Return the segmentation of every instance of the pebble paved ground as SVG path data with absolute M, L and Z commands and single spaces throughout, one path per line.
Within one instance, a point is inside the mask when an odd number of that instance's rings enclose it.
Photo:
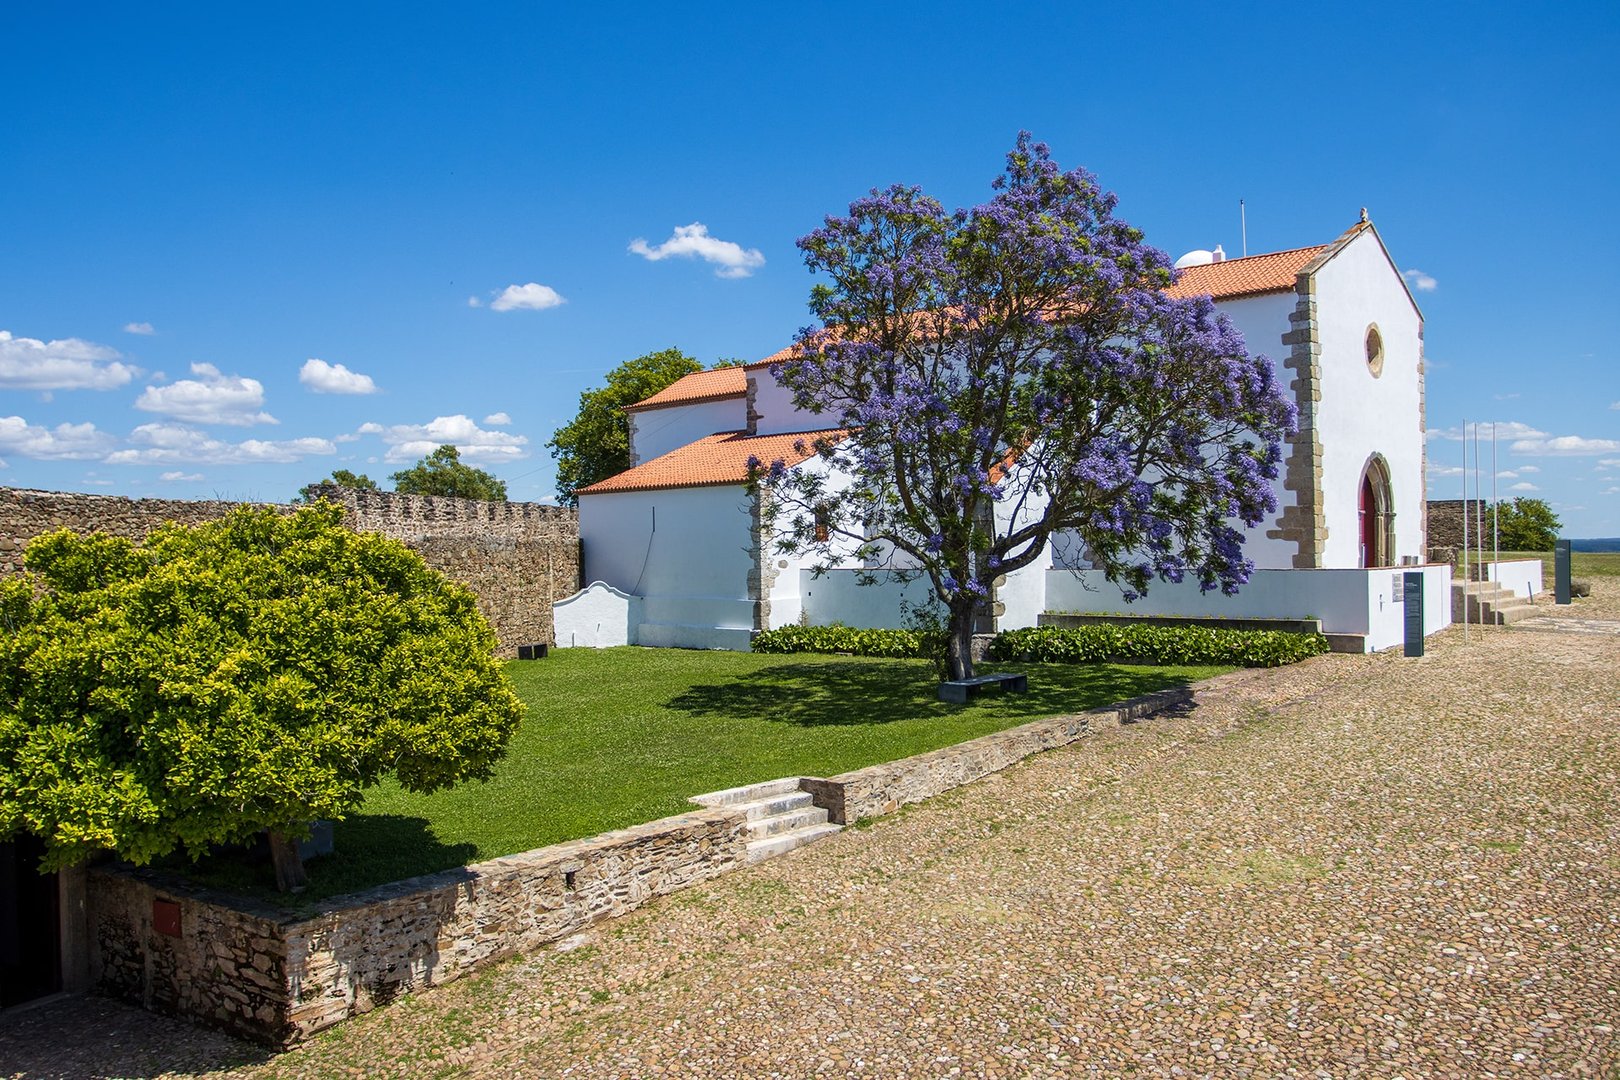
M 0 1074 L 291 1077 L 366 1075 L 636 1077 L 1406 1076 L 1620 1076 L 1620 634 L 1475 629 L 1466 648 L 1457 630 L 1431 640 L 1429 656 L 1327 657 L 1285 670 L 1226 676 L 1186 715 L 1113 729 L 882 821 L 676 896 L 567 944 L 373 1013 L 278 1057 L 94 998 L 41 1008 L 0 1023 Z M 1595 604 L 1547 612 L 1553 618 L 1620 618 L 1620 582 L 1601 578 Z

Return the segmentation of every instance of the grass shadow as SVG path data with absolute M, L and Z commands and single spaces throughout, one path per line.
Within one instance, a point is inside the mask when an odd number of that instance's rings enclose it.
M 989 694 L 964 707 L 937 701 L 937 680 L 928 664 L 920 661 L 876 661 L 850 658 L 783 663 L 723 682 L 695 685 L 667 701 L 664 707 L 701 717 L 748 716 L 779 723 L 811 727 L 880 724 L 953 715 L 964 709 L 982 710 L 992 715 L 1037 718 L 1085 710 L 1156 690 L 1185 685 L 1189 680 L 1184 671 L 1102 664 L 982 664 L 980 671 L 1015 671 L 1030 675 L 1028 694 Z
M 334 825 L 334 852 L 305 862 L 310 888 L 296 896 L 276 892 L 273 869 L 267 858 L 251 849 L 223 850 L 194 863 L 174 857 L 159 864 L 162 868 L 177 871 L 201 886 L 248 895 L 288 907 L 386 882 L 462 867 L 477 856 L 476 844 L 440 842 L 426 817 L 358 812 Z

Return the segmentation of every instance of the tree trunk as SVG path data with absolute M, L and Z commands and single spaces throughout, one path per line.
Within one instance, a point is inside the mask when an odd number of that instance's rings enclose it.
M 959 680 L 973 677 L 972 643 L 974 623 L 974 606 L 971 600 L 965 604 L 953 603 L 949 611 L 948 666 L 948 680 Z
M 274 868 L 278 890 L 284 892 L 300 893 L 307 886 L 307 877 L 299 849 L 298 841 L 290 839 L 282 832 L 270 829 L 268 836 L 271 859 Z

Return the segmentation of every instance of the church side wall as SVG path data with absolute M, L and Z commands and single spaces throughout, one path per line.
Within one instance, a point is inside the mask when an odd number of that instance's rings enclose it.
M 471 589 L 497 632 L 501 656 L 514 656 L 518 645 L 552 641 L 552 602 L 575 592 L 579 586 L 578 522 L 572 510 L 527 503 L 500 503 L 325 487 L 320 493 L 345 506 L 345 523 L 360 531 L 374 531 L 401 541 L 416 550 L 430 566 Z M 0 488 L 0 576 L 22 573 L 22 551 L 33 537 L 64 526 L 78 531 L 99 531 L 138 540 L 165 521 L 193 525 L 216 519 L 243 505 L 261 505 L 286 513 L 295 508 L 286 505 L 127 498 L 116 496 Z
M 1371 454 L 1381 453 L 1390 468 L 1396 543 L 1392 561 L 1409 556 L 1426 561 L 1424 538 L 1424 422 L 1422 408 L 1422 320 L 1374 234 L 1368 231 L 1356 238 L 1316 273 L 1318 329 L 1320 345 L 1321 395 L 1318 418 L 1322 450 L 1322 490 L 1327 537 L 1323 547 L 1323 567 L 1352 568 L 1361 565 L 1359 501 L 1362 476 Z M 1381 374 L 1374 376 L 1366 357 L 1367 328 L 1376 322 L 1385 350 Z
M 723 400 L 637 411 L 628 413 L 632 466 L 645 462 L 715 433 L 742 430 L 746 425 L 745 399 L 739 396 Z
M 1217 307 L 1243 335 L 1250 355 L 1265 355 L 1271 362 L 1278 384 L 1286 392 L 1294 376 L 1282 367 L 1282 361 L 1288 357 L 1290 348 L 1281 341 L 1290 328 L 1289 316 L 1298 301 L 1293 291 L 1219 302 Z M 1272 483 L 1277 500 L 1277 509 L 1272 516 L 1255 527 L 1245 530 L 1244 553 L 1260 569 L 1284 569 L 1292 567 L 1298 544 L 1267 533 L 1279 531 L 1278 518 L 1286 508 L 1297 505 L 1296 494 L 1284 487 L 1280 465 L 1278 479 Z
M 756 566 L 752 502 L 741 484 L 585 495 L 580 500 L 580 533 L 587 578 L 643 598 L 645 619 L 635 634 L 638 644 L 710 648 L 747 648 L 756 613 L 749 577 L 763 568 Z

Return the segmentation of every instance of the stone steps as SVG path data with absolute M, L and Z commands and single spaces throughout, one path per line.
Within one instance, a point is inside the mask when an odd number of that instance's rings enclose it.
M 688 800 L 699 805 L 743 811 L 747 821 L 747 861 L 751 864 L 785 853 L 841 830 L 842 826 L 829 822 L 827 810 L 815 806 L 810 793 L 799 790 L 799 777 L 790 777 L 696 796 Z
M 1454 579 L 1452 585 L 1453 622 L 1463 622 L 1465 617 L 1470 624 L 1504 626 L 1537 615 L 1535 607 L 1510 590 L 1490 582 L 1465 582 Z

